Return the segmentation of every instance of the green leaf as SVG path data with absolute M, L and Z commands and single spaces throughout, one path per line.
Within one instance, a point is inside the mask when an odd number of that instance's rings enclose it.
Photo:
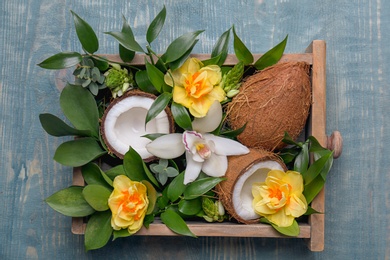
M 69 126 L 63 121 L 59 118 L 51 114 L 46 113 L 44 114 L 40 114 L 39 116 L 40 122 L 44 130 L 49 134 L 56 137 L 73 135 L 76 136 L 91 136 L 91 131 L 89 130 L 79 130 Z
M 257 70 L 261 70 L 267 67 L 271 66 L 275 64 L 279 61 L 283 54 L 287 43 L 288 35 L 287 35 L 284 40 L 268 51 L 259 58 L 254 64 L 254 65 Z
M 179 203 L 179 211 L 184 214 L 186 215 L 193 216 L 197 214 L 198 212 L 202 210 L 202 201 L 201 197 L 196 198 L 198 199 L 188 200 L 181 200 Z
M 135 39 L 133 34 L 131 32 L 131 35 L 127 29 L 126 32 L 106 32 L 104 33 L 113 36 L 121 45 L 127 49 L 132 51 L 145 53 L 143 49 L 138 43 Z
M 221 58 L 221 54 L 219 55 L 214 57 L 206 60 L 203 60 L 202 62 L 204 66 L 212 65 L 216 65 L 220 64 L 219 62 Z
M 188 49 L 181 57 L 176 60 L 169 63 L 169 68 L 173 71 L 177 69 L 183 65 L 190 55 L 191 54 L 194 47 L 198 41 L 197 38 L 193 43 Z M 169 88 L 171 88 L 170 85 Z
M 168 47 L 164 55 L 165 57 L 165 62 L 168 63 L 172 62 L 180 58 L 181 57 L 189 50 L 196 40 L 196 38 L 199 34 L 203 32 L 205 30 L 198 30 L 200 31 L 191 32 L 183 35 L 174 40 Z
M 93 60 L 94 65 L 97 69 L 101 71 L 105 71 L 109 68 L 109 64 L 107 59 L 105 57 L 101 57 L 97 58 L 92 56 L 89 57 Z M 99 82 L 99 81 L 97 82 L 102 83 L 104 82 Z M 99 75 L 100 77 L 100 72 Z
M 111 211 L 108 210 L 103 212 L 97 212 L 90 217 L 87 224 L 85 232 L 85 237 L 84 241 L 86 250 L 92 250 L 100 248 L 107 244 L 113 232 L 111 225 Z
M 146 214 L 147 215 L 153 213 L 155 206 L 157 198 L 157 192 L 151 183 L 145 180 L 142 181 L 142 182 L 147 188 L 147 195 L 149 202 L 148 208 Z
M 165 5 L 162 10 L 159 13 L 154 19 L 149 26 L 147 30 L 146 38 L 148 43 L 150 44 L 157 38 L 161 31 L 165 22 L 166 16 L 166 10 Z
M 228 49 L 230 36 L 231 27 L 230 29 L 224 32 L 220 37 L 214 46 L 212 51 L 211 56 L 212 58 L 216 57 L 220 57 L 218 59 L 218 63 L 214 63 L 220 66 L 223 64 L 226 59 L 228 53 Z
M 302 144 L 300 143 L 295 142 L 287 132 L 284 133 L 284 139 L 283 137 L 282 141 L 287 144 L 292 145 L 299 147 L 302 147 Z
M 106 176 L 107 176 L 112 180 L 114 180 L 116 176 L 121 175 L 125 175 L 125 173 L 123 165 L 118 165 L 114 167 L 109 169 L 110 170 L 105 171 Z
M 87 184 L 97 184 L 105 187 L 111 190 L 112 190 L 113 181 L 103 172 L 97 164 L 93 163 L 89 163 L 85 165 L 81 169 L 84 180 Z
M 84 187 L 82 194 L 89 205 L 97 211 L 104 211 L 109 209 L 108 202 L 108 200 L 111 194 L 111 191 L 105 187 L 97 184 L 92 184 Z
M 72 217 L 84 217 L 90 215 L 96 211 L 87 203 L 82 194 L 83 187 L 73 186 L 68 188 L 63 189 L 55 193 L 46 199 L 45 202 L 52 208 L 58 212 L 64 215 Z
M 169 198 L 167 196 L 167 190 L 169 189 L 165 188 L 162 193 L 161 196 L 158 197 L 156 202 L 158 206 L 160 209 L 164 209 L 169 203 Z
M 300 152 L 296 158 L 294 164 L 294 171 L 300 172 L 303 175 L 301 176 L 305 176 L 306 171 L 308 170 L 309 162 L 309 151 L 308 144 L 306 141 L 302 146 L 302 148 Z
M 137 71 L 135 75 L 135 80 L 137 84 L 138 87 L 142 90 L 149 93 L 155 94 L 159 93 L 153 85 L 149 78 L 148 73 L 146 70 L 139 70 L 141 71 Z
M 160 215 L 161 219 L 165 225 L 175 233 L 187 236 L 196 237 L 190 230 L 185 222 L 179 214 L 172 210 L 167 210 Z
M 60 105 L 65 115 L 74 126 L 76 129 L 83 130 L 90 130 L 94 137 L 99 138 L 99 120 L 98 109 L 94 98 L 92 94 L 86 89 L 81 86 L 78 86 L 67 84 L 61 93 L 60 98 Z
M 157 116 L 161 111 L 163 111 L 168 104 L 170 102 L 172 98 L 172 94 L 167 92 L 165 92 L 163 93 L 157 97 L 148 111 L 145 120 L 145 125 L 151 120 Z
M 99 47 L 98 39 L 94 31 L 90 25 L 81 18 L 75 13 L 71 11 L 72 14 L 74 19 L 74 23 L 77 35 L 80 42 L 84 50 L 88 52 L 89 53 L 93 53 L 97 51 Z
M 300 231 L 299 225 L 295 219 L 294 220 L 292 225 L 288 227 L 280 227 L 272 223 L 265 218 L 261 218 L 260 222 L 264 223 L 271 224 L 273 228 L 283 235 L 295 237 L 299 235 Z
M 184 185 L 184 172 L 181 173 L 173 179 L 167 188 L 167 196 L 171 202 L 175 202 L 183 193 L 186 188 L 186 185 Z
M 144 219 L 143 224 L 146 228 L 149 228 L 149 225 L 154 222 L 155 216 L 154 214 L 148 214 L 150 215 L 146 215 Z
M 235 130 L 225 131 L 220 133 L 220 135 L 222 135 L 230 138 L 234 138 L 241 134 L 245 129 L 247 124 L 246 122 L 245 125 L 240 128 Z
M 213 188 L 220 182 L 224 180 L 226 180 L 226 178 L 214 177 L 209 177 L 201 179 L 200 179 L 188 184 L 184 192 L 184 199 L 189 200 L 194 199 L 204 194 Z
M 147 180 L 147 178 L 143 165 L 143 161 L 139 154 L 138 154 L 131 146 L 129 150 L 124 156 L 123 163 L 123 167 L 126 174 L 132 181 L 138 181 Z
M 157 133 L 153 134 L 148 134 L 141 136 L 147 138 L 152 141 L 158 138 L 159 137 L 164 136 L 162 135 L 166 135 L 167 134 L 160 133 Z
M 325 180 L 321 177 L 323 176 L 317 176 L 311 183 L 305 186 L 303 193 L 305 197 L 308 204 L 312 202 L 312 201 L 318 194 L 321 191 L 325 184 Z
M 63 52 L 56 54 L 46 59 L 37 65 L 45 69 L 51 69 L 55 70 L 62 69 L 74 66 L 80 63 L 82 59 L 82 57 L 80 53 L 74 52 Z
M 145 61 L 146 69 L 148 76 L 148 77 L 150 81 L 158 92 L 162 92 L 163 85 L 165 84 L 164 78 L 164 74 L 156 67 L 147 61 Z
M 192 124 L 190 116 L 186 108 L 183 106 L 174 102 L 172 102 L 171 109 L 172 114 L 174 118 L 175 123 L 185 130 L 192 130 Z
M 69 166 L 76 167 L 81 166 L 88 163 L 97 158 L 107 153 L 103 150 L 95 139 L 90 137 L 86 137 L 62 143 L 57 149 L 54 155 L 54 160 L 64 165 Z
M 135 55 L 135 51 L 127 49 L 123 45 L 119 44 L 119 53 L 120 57 L 124 62 L 128 62 L 132 61 Z M 122 17 L 123 23 L 121 32 L 125 34 L 134 39 L 134 36 L 132 30 L 125 17 L 123 15 Z
M 302 148 L 296 147 L 289 147 L 291 148 L 286 148 L 282 149 L 282 150 L 279 154 L 280 158 L 281 157 L 285 164 L 288 164 L 294 161 L 296 157 L 300 153 L 301 149 Z
M 150 180 L 156 187 L 160 187 L 160 186 L 158 182 L 154 176 L 150 171 L 148 167 L 145 163 L 145 162 L 142 161 L 144 170 L 146 175 L 149 181 Z
M 329 153 L 323 156 L 312 164 L 306 172 L 302 174 L 304 180 L 305 186 L 308 185 L 319 176 L 323 177 L 322 176 L 322 172 L 325 171 L 323 180 L 324 179 L 325 181 L 326 175 L 330 169 L 331 165 L 327 164 L 329 160 L 333 160 L 333 153 L 329 151 Z
M 245 65 L 251 64 L 254 61 L 253 56 L 246 46 L 245 45 L 237 35 L 235 29 L 233 25 L 234 43 L 234 50 L 238 60 L 242 61 Z
M 308 208 L 305 214 L 304 215 L 318 214 L 322 214 L 322 213 L 317 211 L 311 207 L 309 205 Z
M 122 238 L 131 236 L 132 234 L 129 233 L 128 229 L 122 229 L 118 230 L 113 230 L 113 241 L 117 239 L 118 238 Z

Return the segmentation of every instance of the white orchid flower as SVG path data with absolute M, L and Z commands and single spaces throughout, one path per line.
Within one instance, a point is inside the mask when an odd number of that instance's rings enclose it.
M 217 128 L 222 119 L 222 108 L 219 102 L 215 101 L 205 117 L 201 118 L 196 118 L 192 123 L 193 131 L 185 131 L 183 134 L 175 133 L 162 136 L 149 143 L 145 148 L 152 154 L 163 159 L 170 159 L 179 157 L 185 152 L 187 165 L 185 171 L 184 184 L 187 184 L 197 179 L 201 171 L 209 176 L 216 177 L 224 176 L 227 170 L 228 165 L 227 156 L 234 155 L 240 155 L 248 153 L 250 149 L 238 142 L 233 140 L 213 135 L 209 133 Z

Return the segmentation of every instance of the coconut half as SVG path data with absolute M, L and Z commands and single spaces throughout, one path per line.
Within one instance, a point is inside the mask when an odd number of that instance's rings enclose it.
M 101 131 L 103 139 L 109 150 L 122 160 L 129 148 L 131 147 L 139 154 L 144 161 L 152 161 L 155 157 L 146 150 L 145 146 L 152 141 L 147 138 L 142 136 L 149 134 L 159 133 L 166 134 L 174 132 L 174 124 L 172 115 L 170 109 L 167 107 L 159 114 L 145 125 L 145 119 L 148 111 L 157 97 L 142 91 L 135 90 L 128 92 L 120 98 L 114 100 L 106 109 L 102 118 L 101 127 Z
M 250 153 L 239 156 L 230 156 L 228 159 L 228 169 L 226 173 L 227 180 L 222 182 L 216 186 L 216 190 L 222 203 L 229 214 L 239 222 L 249 224 L 258 222 L 260 216 L 255 212 L 252 206 L 253 197 L 252 192 L 252 185 L 256 182 L 264 182 L 269 171 L 276 170 L 286 171 L 287 168 L 280 158 L 274 153 L 263 150 L 250 149 Z

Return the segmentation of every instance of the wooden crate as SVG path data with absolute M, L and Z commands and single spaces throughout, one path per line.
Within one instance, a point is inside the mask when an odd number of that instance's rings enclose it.
M 284 54 L 281 61 L 303 61 L 308 62 L 311 66 L 312 96 L 313 101 L 305 132 L 305 138 L 311 135 L 315 137 L 321 145 L 330 149 L 335 150 L 335 158 L 341 153 L 341 138 L 336 131 L 330 139 L 325 135 L 326 121 L 326 45 L 324 41 L 316 40 L 310 44 L 305 53 L 301 54 Z M 197 236 L 220 237 L 262 237 L 287 238 L 277 232 L 269 225 L 259 223 L 248 225 L 228 222 L 220 223 L 208 223 L 200 221 L 187 221 L 188 225 L 192 232 Z M 324 222 L 325 214 L 316 214 L 309 216 L 307 223 L 299 223 L 300 229 L 300 235 L 296 238 L 302 238 L 306 240 L 308 246 L 311 251 L 322 251 L 324 248 Z M 178 236 L 157 219 L 152 223 L 148 229 L 144 227 L 135 235 L 148 236 Z M 311 206 L 316 210 L 320 212 L 325 212 L 325 194 L 323 189 L 312 202 Z M 84 234 L 86 224 L 83 218 L 72 218 L 72 232 L 75 234 Z M 74 168 L 73 175 L 73 185 L 83 186 L 84 182 L 80 168 Z M 132 61 L 131 65 L 144 65 L 144 56 L 139 55 Z M 229 55 L 226 60 L 225 65 L 235 65 L 238 61 L 234 55 Z M 200 59 L 207 59 L 211 55 L 192 55 Z M 120 61 L 119 57 L 110 55 L 109 59 Z M 261 55 L 254 55 L 256 60 Z

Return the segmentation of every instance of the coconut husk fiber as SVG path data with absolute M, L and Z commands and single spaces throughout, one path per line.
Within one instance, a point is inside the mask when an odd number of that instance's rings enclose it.
M 246 78 L 240 88 L 240 92 L 232 99 L 227 108 L 227 119 L 232 129 L 237 129 L 247 124 L 245 130 L 238 136 L 238 140 L 247 147 L 260 148 L 272 151 L 280 149 L 285 146 L 282 140 L 286 131 L 294 140 L 298 137 L 305 125 L 311 104 L 311 84 L 309 75 L 310 65 L 305 62 L 285 62 L 274 65 Z

